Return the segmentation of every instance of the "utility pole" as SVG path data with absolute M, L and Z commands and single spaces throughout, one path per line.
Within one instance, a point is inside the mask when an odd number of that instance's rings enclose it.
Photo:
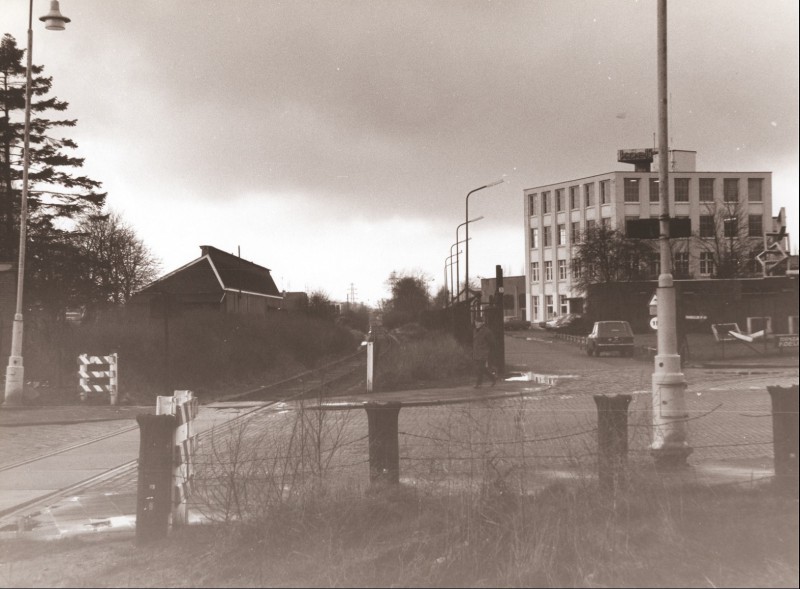
M 693 449 L 687 443 L 685 393 L 687 383 L 681 370 L 678 349 L 676 318 L 676 298 L 672 272 L 672 263 L 669 239 L 669 163 L 667 77 L 667 0 L 658 0 L 657 33 L 658 114 L 659 122 L 658 152 L 659 172 L 660 228 L 659 242 L 660 250 L 660 270 L 657 293 L 658 347 L 652 379 L 652 402 L 653 436 L 651 451 L 658 468 L 678 468 L 686 465 L 686 459 Z

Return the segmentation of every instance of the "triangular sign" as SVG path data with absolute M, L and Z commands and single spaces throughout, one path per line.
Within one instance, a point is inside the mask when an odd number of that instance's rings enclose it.
M 648 304 L 648 306 L 657 306 L 657 296 L 655 293 L 650 300 L 650 301 Z

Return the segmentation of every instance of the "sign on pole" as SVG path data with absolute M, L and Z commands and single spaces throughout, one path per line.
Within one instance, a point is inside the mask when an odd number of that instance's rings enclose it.
M 658 329 L 657 322 L 658 317 L 652 317 L 649 322 L 650 327 L 654 330 L 656 330 Z

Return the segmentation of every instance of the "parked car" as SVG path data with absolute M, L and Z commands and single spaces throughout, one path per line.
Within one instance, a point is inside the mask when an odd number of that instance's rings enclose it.
M 626 321 L 599 321 L 594 323 L 591 333 L 587 336 L 586 351 L 589 356 L 599 356 L 601 352 L 618 352 L 623 356 L 633 356 L 634 352 L 634 336 L 630 324 Z
M 586 335 L 590 330 L 590 326 L 586 318 L 579 314 L 575 313 L 571 313 L 564 316 L 562 320 L 554 327 L 554 331 L 561 333 Z

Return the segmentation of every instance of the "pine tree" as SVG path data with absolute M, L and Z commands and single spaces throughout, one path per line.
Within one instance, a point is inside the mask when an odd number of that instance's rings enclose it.
M 59 136 L 61 129 L 76 126 L 76 120 L 62 117 L 69 104 L 51 95 L 52 78 L 42 75 L 43 66 L 32 66 L 28 208 L 28 237 L 27 241 L 25 291 L 26 306 L 40 305 L 55 313 L 80 296 L 82 288 L 79 277 L 86 274 L 75 269 L 85 263 L 82 252 L 75 242 L 75 226 L 89 214 L 101 210 L 107 194 L 100 191 L 101 183 L 79 173 L 85 159 L 72 155 L 78 146 L 72 139 Z M 22 185 L 26 68 L 23 62 L 25 50 L 18 47 L 13 35 L 5 34 L 0 42 L 0 261 L 16 261 L 18 254 L 20 200 Z

